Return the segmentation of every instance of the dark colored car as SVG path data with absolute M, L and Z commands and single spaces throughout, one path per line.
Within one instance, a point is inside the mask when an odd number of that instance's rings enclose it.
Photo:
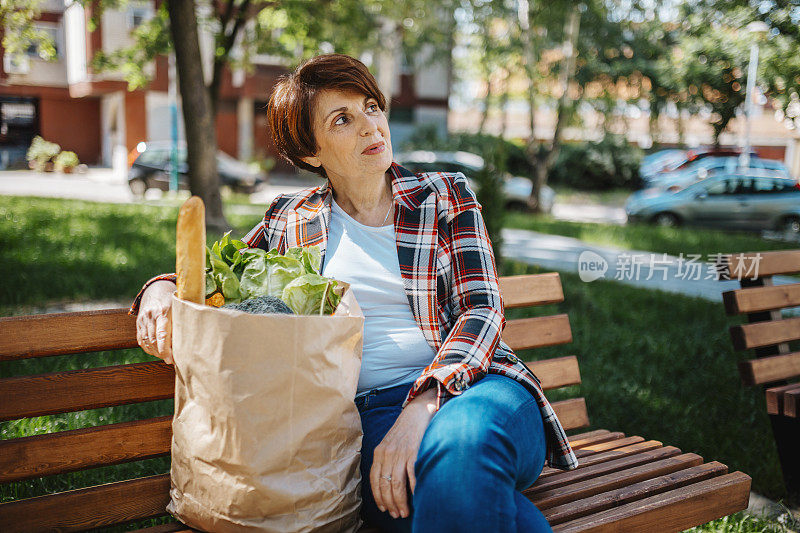
M 159 189 L 163 191 L 169 191 L 171 167 L 171 144 L 167 142 L 142 143 L 137 147 L 138 155 L 133 154 L 135 157 L 128 174 L 129 187 L 135 196 L 143 196 L 148 189 Z M 266 178 L 264 174 L 218 150 L 217 155 L 217 167 L 221 185 L 230 187 L 234 191 L 248 194 L 256 191 Z M 178 177 L 180 189 L 188 189 L 186 154 L 186 149 L 184 145 L 178 145 Z

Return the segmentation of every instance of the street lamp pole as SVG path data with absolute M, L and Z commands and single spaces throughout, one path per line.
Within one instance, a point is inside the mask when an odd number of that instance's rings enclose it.
M 168 59 L 169 60 L 168 67 L 168 95 L 171 123 L 171 137 L 170 174 L 169 189 L 173 192 L 177 192 L 179 187 L 178 180 L 178 123 L 177 100 L 177 77 L 174 53 L 170 53 Z
M 739 163 L 740 167 L 745 168 L 749 168 L 750 164 L 751 142 L 751 120 L 754 108 L 754 97 L 755 85 L 757 74 L 759 55 L 759 39 L 767 34 L 768 29 L 767 25 L 761 21 L 755 21 L 748 24 L 746 28 L 747 32 L 754 37 L 750 50 L 750 57 L 748 67 L 747 81 L 745 99 L 745 111 L 746 115 L 745 124 L 745 132 L 743 145 Z

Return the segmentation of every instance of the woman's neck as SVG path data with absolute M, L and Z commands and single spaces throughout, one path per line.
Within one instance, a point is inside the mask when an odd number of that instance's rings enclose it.
M 334 198 L 337 203 L 346 213 L 359 222 L 365 225 L 374 226 L 381 226 L 387 218 L 387 213 L 391 213 L 393 203 L 391 185 L 391 178 L 388 172 L 379 177 L 371 176 L 366 178 L 342 177 L 334 175 L 329 175 L 334 194 Z

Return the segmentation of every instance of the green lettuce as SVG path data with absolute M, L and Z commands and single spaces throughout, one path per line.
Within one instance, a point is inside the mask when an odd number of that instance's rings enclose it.
M 313 315 L 332 314 L 342 298 L 332 290 L 339 284 L 334 280 L 314 273 L 310 273 L 299 277 L 290 282 L 283 290 L 281 298 L 296 314 Z

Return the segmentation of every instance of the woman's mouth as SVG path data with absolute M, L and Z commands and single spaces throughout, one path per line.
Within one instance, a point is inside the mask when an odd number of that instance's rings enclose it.
M 363 154 L 369 155 L 381 153 L 385 151 L 386 147 L 384 142 L 378 142 L 366 148 L 362 153 Z

